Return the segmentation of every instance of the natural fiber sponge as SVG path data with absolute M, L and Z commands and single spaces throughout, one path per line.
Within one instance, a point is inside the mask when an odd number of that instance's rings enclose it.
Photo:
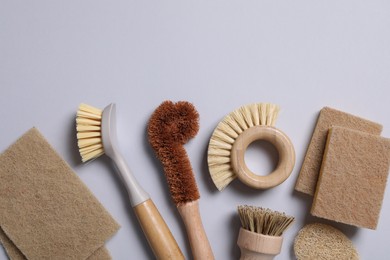
M 327 142 L 318 183 L 311 210 L 311 214 L 315 216 L 355 226 L 376 229 L 382 204 L 389 170 L 390 160 L 390 139 L 340 127 L 334 127 L 330 129 Z
M 324 152 L 328 131 L 333 126 L 339 126 L 361 131 L 376 135 L 380 135 L 382 129 L 382 125 L 350 114 L 327 107 L 324 107 L 320 112 L 317 122 L 301 168 L 295 187 L 295 190 L 311 195 L 314 194 Z
M 112 259 L 110 254 L 106 248 L 105 247 L 101 247 L 92 254 L 87 260 L 110 260 Z
M 2 244 L 6 252 L 10 259 L 15 260 L 25 260 L 26 258 L 14 244 L 6 235 L 0 226 L 0 241 Z
M 0 241 L 5 249 L 8 256 L 11 260 L 25 260 L 27 259 L 22 253 L 15 245 L 6 235 L 0 226 Z M 108 251 L 105 247 L 102 247 L 97 250 L 89 257 L 88 256 L 87 260 L 109 260 L 112 258 L 111 257 Z
M 52 259 L 86 259 L 94 254 L 118 230 L 119 226 L 116 222 L 63 159 L 54 150 L 37 129 L 33 128 L 26 133 L 0 155 L 0 225 L 5 234 L 27 259 L 37 260 Z
M 329 225 L 318 223 L 312 223 L 314 224 L 309 224 L 302 228 L 295 239 L 294 248 L 295 255 L 298 260 L 335 260 L 333 259 L 342 260 L 355 260 L 359 259 L 358 254 L 351 241 L 339 230 Z

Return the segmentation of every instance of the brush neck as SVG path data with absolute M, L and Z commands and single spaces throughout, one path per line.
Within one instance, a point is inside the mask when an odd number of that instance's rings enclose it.
M 119 152 L 114 151 L 110 156 L 110 158 L 114 161 L 116 166 L 118 170 L 118 173 L 121 179 L 127 190 L 130 200 L 132 206 L 134 207 L 143 202 L 149 199 L 150 199 L 150 195 L 142 188 L 132 173 L 126 162 L 123 157 Z
M 128 192 L 129 198 L 130 196 L 130 201 L 133 207 L 151 198 L 139 184 L 132 173 L 122 155 L 119 149 L 119 145 L 117 136 L 116 125 L 116 108 L 115 104 L 110 104 L 103 110 L 102 117 L 102 131 L 101 129 L 102 137 L 102 141 L 104 149 L 105 154 L 113 160 L 118 168 L 118 172 Z
M 190 244 L 194 260 L 214 260 L 215 258 L 214 256 L 202 223 L 199 210 L 199 204 L 198 200 L 197 200 L 183 204 L 177 206 L 178 210 L 182 218 L 186 228 L 188 237 Z

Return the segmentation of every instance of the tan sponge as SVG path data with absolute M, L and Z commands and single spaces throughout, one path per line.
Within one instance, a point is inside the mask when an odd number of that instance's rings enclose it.
M 295 186 L 295 190 L 311 195 L 314 195 L 315 190 L 318 177 L 321 166 L 322 159 L 325 147 L 326 140 L 329 128 L 333 126 L 340 126 L 365 132 L 379 136 L 382 130 L 382 125 L 356 116 L 327 107 L 324 107 L 320 112 L 313 134 L 304 159 L 297 181 Z
M 389 170 L 390 160 L 390 139 L 353 130 L 341 127 L 334 127 L 329 130 L 324 156 L 312 207 L 311 214 L 315 216 L 351 225 L 373 229 L 376 229 L 382 204 Z
M 0 238 L 3 242 L 10 256 L 18 255 L 22 258 L 42 260 L 47 259 L 106 259 L 110 258 L 106 250 L 102 248 L 107 240 L 118 230 L 119 226 L 116 222 L 68 165 L 56 152 L 44 138 L 35 127 L 25 134 L 0 155 L 0 225 L 2 230 Z
M 0 227 L 0 241 L 3 245 L 5 249 L 7 254 L 11 260 L 25 260 L 27 259 L 23 254 L 7 236 Z M 87 260 L 110 260 L 111 256 L 107 249 L 104 247 L 102 247 L 97 250 L 89 257 L 88 256 Z M 62 256 L 58 256 L 59 259 Z
M 294 252 L 298 260 L 358 260 L 359 258 L 357 251 L 350 240 L 339 230 L 329 225 L 318 223 L 312 223 L 314 224 L 309 224 L 302 228 L 295 239 L 294 246 Z

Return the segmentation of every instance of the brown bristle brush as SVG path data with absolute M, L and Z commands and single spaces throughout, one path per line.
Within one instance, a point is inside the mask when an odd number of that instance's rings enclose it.
M 240 260 L 251 260 L 255 259 L 260 260 L 271 260 L 280 253 L 282 246 L 283 239 L 282 235 L 285 230 L 293 223 L 295 218 L 280 212 L 264 208 L 244 205 L 241 205 L 237 207 L 242 226 L 240 229 L 237 243 L 241 250 L 241 255 Z
M 187 232 L 193 256 L 195 260 L 202 260 L 215 259 L 203 226 L 200 215 L 198 202 L 200 197 L 192 169 L 184 144 L 196 135 L 199 129 L 199 115 L 195 108 L 191 103 L 183 101 L 175 103 L 169 101 L 165 101 L 155 110 L 150 119 L 148 126 L 148 137 L 151 145 L 162 163 L 172 198 L 177 207 L 185 225 Z

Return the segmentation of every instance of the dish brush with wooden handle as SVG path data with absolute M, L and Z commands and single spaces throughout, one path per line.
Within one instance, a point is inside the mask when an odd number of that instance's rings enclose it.
M 184 101 L 174 103 L 170 101 L 165 101 L 156 109 L 149 120 L 148 129 L 148 136 L 150 144 L 155 151 L 163 166 L 172 198 L 177 207 L 185 225 L 187 232 L 193 256 L 195 260 L 202 260 L 215 259 L 204 229 L 200 215 L 198 202 L 200 197 L 190 162 L 183 145 L 196 135 L 199 129 L 199 116 L 193 105 Z
M 132 207 L 133 207 L 145 235 L 157 259 L 185 259 L 177 243 L 161 215 L 149 195 L 139 184 L 130 170 L 119 149 L 119 145 L 116 132 L 116 108 L 115 104 L 108 105 L 103 111 L 88 105 L 81 104 L 77 113 L 76 123 L 78 144 L 83 163 L 105 154 L 113 160 L 118 169 L 118 173 L 127 190 Z

